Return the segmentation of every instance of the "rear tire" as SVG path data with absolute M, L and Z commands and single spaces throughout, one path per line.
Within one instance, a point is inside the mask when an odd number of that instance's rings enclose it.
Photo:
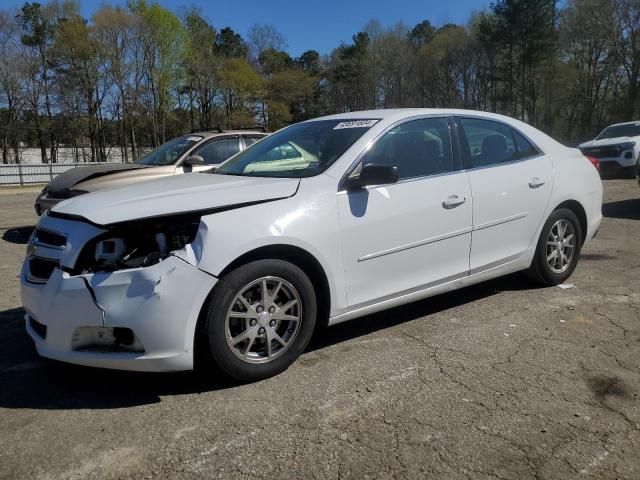
M 223 277 L 216 286 L 211 297 L 202 332 L 206 337 L 211 357 L 220 370 L 233 378 L 243 381 L 256 381 L 276 375 L 287 369 L 304 351 L 310 340 L 316 325 L 317 308 L 315 291 L 309 277 L 298 267 L 283 260 L 259 260 L 240 266 Z
M 582 229 L 579 221 L 574 212 L 568 209 L 563 208 L 552 212 L 542 229 L 538 242 L 534 258 L 528 272 L 530 277 L 541 284 L 550 286 L 560 284 L 570 277 L 577 265 L 582 245 Z

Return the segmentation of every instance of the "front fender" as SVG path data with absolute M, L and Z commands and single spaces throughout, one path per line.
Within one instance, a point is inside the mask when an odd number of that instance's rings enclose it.
M 346 289 L 344 283 L 341 242 L 337 216 L 335 193 L 325 193 L 306 200 L 300 196 L 202 217 L 197 236 L 185 253 L 185 259 L 211 275 L 218 276 L 233 262 L 245 254 L 262 247 L 285 245 L 296 247 L 306 251 L 316 259 L 325 272 L 328 282 L 332 301 L 331 310 L 346 305 Z

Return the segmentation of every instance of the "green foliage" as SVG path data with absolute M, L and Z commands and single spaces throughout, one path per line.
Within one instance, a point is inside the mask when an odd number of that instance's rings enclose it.
M 640 99 L 640 2 L 630 0 L 497 0 L 487 9 L 473 15 L 466 25 L 435 25 L 426 19 L 411 27 L 400 24 L 385 27 L 379 20 L 371 20 L 351 38 L 324 56 L 311 49 L 294 58 L 286 51 L 286 40 L 274 25 L 255 24 L 247 33 L 247 41 L 230 27 L 211 24 L 197 8 L 181 10 L 179 16 L 155 0 L 129 0 L 125 8 L 102 4 L 90 20 L 81 17 L 78 2 L 52 0 L 44 4 L 26 2 L 17 13 L 0 9 L 0 137 L 3 162 L 20 141 L 41 147 L 43 159 L 54 159 L 57 144 L 90 145 L 89 159 L 102 159 L 114 144 L 136 155 L 139 147 L 156 145 L 172 136 L 197 128 L 263 126 L 273 130 L 290 123 L 330 113 L 376 108 L 407 107 L 459 107 L 494 111 L 518 117 L 568 142 L 587 139 L 608 123 L 635 118 Z
M 418 48 L 430 42 L 435 34 L 436 33 L 436 29 L 428 20 L 424 20 L 416 25 L 409 33 L 409 38 L 412 44 L 417 48 Z
M 248 51 L 248 47 L 239 34 L 235 32 L 229 27 L 224 27 L 217 35 L 215 43 L 217 54 L 225 58 L 246 58 Z
M 297 65 L 304 71 L 312 75 L 316 76 L 320 74 L 322 67 L 320 59 L 320 55 L 317 51 L 313 50 L 306 50 L 296 61 Z
M 252 117 L 255 103 L 263 94 L 264 82 L 247 61 L 241 58 L 227 58 L 223 60 L 219 78 L 220 85 L 224 93 L 224 100 L 226 124 L 227 128 L 242 127 L 255 122 L 247 120 Z
M 21 7 L 21 12 L 17 17 L 20 24 L 24 32 L 21 38 L 22 43 L 27 46 L 42 49 L 53 39 L 56 31 L 56 26 L 52 21 L 44 16 L 40 3 L 31 3 L 27 2 Z
M 198 128 L 210 128 L 213 122 L 212 113 L 212 108 L 217 86 L 217 74 L 220 64 L 216 49 L 216 30 L 195 10 L 188 13 L 185 20 L 185 26 L 187 34 L 187 41 L 183 59 L 187 86 L 183 90 L 189 94 L 190 111 L 193 112 L 194 106 L 198 106 Z M 195 116 L 192 112 L 191 119 L 191 129 L 196 129 Z
M 288 70 L 293 67 L 294 61 L 287 52 L 277 50 L 270 48 L 262 51 L 258 58 L 258 63 L 260 64 L 262 72 L 267 76 Z

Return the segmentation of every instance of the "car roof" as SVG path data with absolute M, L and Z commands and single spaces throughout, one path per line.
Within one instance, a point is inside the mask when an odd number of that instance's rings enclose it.
M 567 148 L 545 133 L 530 125 L 522 121 L 515 118 L 493 113 L 475 110 L 442 108 L 400 108 L 398 109 L 381 109 L 342 113 L 318 118 L 307 121 L 330 120 L 379 119 L 386 125 L 390 125 L 396 122 L 413 117 L 424 115 L 448 115 L 482 117 L 488 120 L 493 120 L 505 123 L 516 128 L 540 147 L 544 145 L 545 150 L 556 150 L 560 151 Z
M 264 132 L 253 130 L 226 130 L 221 132 L 217 130 L 207 130 L 205 131 L 197 131 L 190 133 L 183 134 L 186 136 L 200 136 L 204 138 L 210 138 L 227 136 L 238 135 L 268 136 L 268 134 Z
M 640 122 L 640 120 L 636 120 L 638 121 L 631 121 L 618 123 L 612 124 L 606 127 L 607 128 L 614 126 L 619 126 L 630 125 L 639 124 Z
M 463 109 L 435 108 L 398 108 L 396 109 L 382 109 L 340 113 L 314 119 L 309 121 L 318 120 L 362 119 L 368 119 L 397 120 L 411 116 L 426 115 L 455 115 L 462 116 L 466 115 L 475 116 L 480 116 L 497 120 L 511 122 L 515 121 L 519 122 L 517 119 L 498 114 L 482 111 Z

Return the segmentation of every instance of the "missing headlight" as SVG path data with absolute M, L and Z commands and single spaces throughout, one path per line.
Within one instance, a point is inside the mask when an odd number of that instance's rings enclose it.
M 99 263 L 114 263 L 125 254 L 126 246 L 124 240 L 120 238 L 110 238 L 98 242 L 95 251 L 95 260 Z
M 194 240 L 200 223 L 200 214 L 189 213 L 149 219 L 126 222 L 110 226 L 108 231 L 88 243 L 83 249 L 74 268 L 71 273 L 76 274 L 100 271 L 109 271 L 150 266 L 162 261 L 174 251 L 182 249 L 186 245 Z

